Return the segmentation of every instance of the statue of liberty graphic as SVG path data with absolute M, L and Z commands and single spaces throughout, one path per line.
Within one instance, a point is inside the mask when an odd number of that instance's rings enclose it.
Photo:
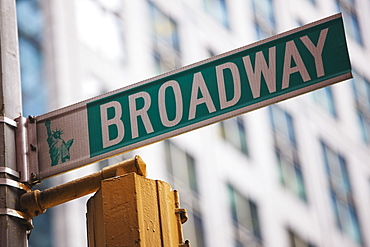
M 74 139 L 68 140 L 66 143 L 64 140 L 61 136 L 63 134 L 63 130 L 59 129 L 52 131 L 50 127 L 50 122 L 48 119 L 45 123 L 47 130 L 48 137 L 47 140 L 49 148 L 49 152 L 51 160 L 51 166 L 54 166 L 58 164 L 63 163 L 69 160 L 70 160 L 70 154 L 69 150 L 72 145 L 74 141 Z

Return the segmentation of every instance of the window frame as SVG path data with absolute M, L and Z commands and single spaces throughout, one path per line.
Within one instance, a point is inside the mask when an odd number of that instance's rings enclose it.
M 274 140 L 275 154 L 279 172 L 280 183 L 286 188 L 287 188 L 300 198 L 303 202 L 307 203 L 308 201 L 303 170 L 300 162 L 298 146 L 294 125 L 294 120 L 291 114 L 290 114 L 284 109 L 277 105 L 269 105 L 269 110 L 272 132 Z
M 346 160 L 343 155 L 329 146 L 324 140 L 320 140 L 323 160 L 326 172 L 330 199 L 334 215 L 336 225 L 339 230 L 349 236 L 354 241 L 359 244 L 363 245 L 362 229 L 360 224 L 352 191 L 350 177 Z

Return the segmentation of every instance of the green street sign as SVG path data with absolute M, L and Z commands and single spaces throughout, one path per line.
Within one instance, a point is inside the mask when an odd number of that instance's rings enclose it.
M 246 46 L 179 69 L 62 109 L 36 117 L 38 156 L 38 177 L 42 179 L 91 163 L 156 142 L 248 112 L 308 92 L 351 78 L 351 69 L 341 14 L 337 14 L 332 16 Z

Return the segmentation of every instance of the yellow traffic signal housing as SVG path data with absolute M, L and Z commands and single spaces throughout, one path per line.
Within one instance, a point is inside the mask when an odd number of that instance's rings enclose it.
M 184 242 L 182 230 L 182 224 L 187 220 L 186 209 L 179 209 L 179 201 L 178 192 L 171 189 L 168 183 L 161 181 L 148 179 L 135 173 L 130 173 L 125 175 L 108 179 L 102 181 L 101 187 L 98 191 L 87 203 L 87 219 L 88 239 L 89 247 L 113 246 L 142 247 L 170 247 L 179 246 L 183 247 L 190 246 L 188 241 Z

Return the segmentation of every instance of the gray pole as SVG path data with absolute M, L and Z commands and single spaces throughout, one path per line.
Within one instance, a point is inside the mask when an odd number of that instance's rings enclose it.
M 0 76 L 0 247 L 8 247 L 12 246 L 21 247 L 27 246 L 27 226 L 19 207 L 19 198 L 24 191 L 19 181 L 19 175 L 16 164 L 16 153 L 15 134 L 16 126 L 14 119 L 20 116 L 22 112 L 21 103 L 20 70 L 19 61 L 18 40 L 16 14 L 15 0 L 0 0 L 0 67 L 1 71 Z

